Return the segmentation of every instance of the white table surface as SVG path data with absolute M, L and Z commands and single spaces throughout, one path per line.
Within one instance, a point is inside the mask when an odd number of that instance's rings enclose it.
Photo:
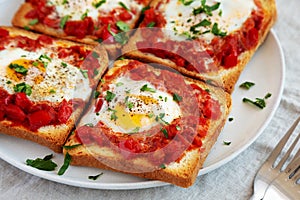
M 278 14 L 278 20 L 274 28 L 278 36 L 285 54 L 286 64 L 286 77 L 282 100 L 274 116 L 269 124 L 258 139 L 248 148 L 233 160 L 219 168 L 209 173 L 199 177 L 194 185 L 187 189 L 180 188 L 172 185 L 168 186 L 147 189 L 124 191 L 97 190 L 74 187 L 53 182 L 33 176 L 14 167 L 0 159 L 0 199 L 6 200 L 11 199 L 61 199 L 65 200 L 88 199 L 109 199 L 113 200 L 126 199 L 186 199 L 221 200 L 225 199 L 232 200 L 240 200 L 249 199 L 252 193 L 252 187 L 255 174 L 290 124 L 300 113 L 300 18 L 300 0 L 277 0 Z

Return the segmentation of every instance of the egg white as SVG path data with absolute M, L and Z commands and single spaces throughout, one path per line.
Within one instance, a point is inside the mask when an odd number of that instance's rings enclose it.
M 188 7 L 179 2 L 179 0 L 168 1 L 170 2 L 165 6 L 160 9 L 165 9 L 165 18 L 167 21 L 165 28 L 166 28 L 166 33 L 173 39 L 181 41 L 187 39 L 184 35 L 185 31 L 186 32 L 190 33 L 190 27 L 206 19 L 212 22 L 212 24 L 217 23 L 219 28 L 224 32 L 228 32 L 226 33 L 229 34 L 240 28 L 250 15 L 253 9 L 257 8 L 253 0 L 207 0 L 205 4 L 211 6 L 219 2 L 221 3 L 219 9 L 212 12 L 213 16 L 209 16 L 204 13 L 193 15 L 193 9 L 201 6 L 201 1 L 193 1 Z M 207 33 L 199 36 L 199 37 L 208 42 L 215 36 L 211 33 Z M 207 27 L 199 27 L 196 29 L 202 32 L 207 31 Z M 174 31 L 175 25 L 177 31 Z
M 128 133 L 146 131 L 159 124 L 165 125 L 182 116 L 181 110 L 179 104 L 173 100 L 173 96 L 165 91 L 157 89 L 150 83 L 146 81 L 137 81 L 133 80 L 128 77 L 118 77 L 113 83 L 109 85 L 109 91 L 116 95 L 111 102 L 104 101 L 103 105 L 99 113 L 95 113 L 94 109 L 90 110 L 88 114 L 84 116 L 81 122 L 83 124 L 91 123 L 95 126 L 100 121 L 110 128 L 115 132 Z M 155 92 L 141 91 L 141 89 L 145 84 L 149 88 L 155 89 Z M 115 110 L 118 117 L 116 120 L 110 118 L 113 114 L 112 110 Z M 124 103 L 125 101 L 132 103 L 133 108 L 129 109 Z M 121 116 L 118 112 L 122 112 L 123 115 L 127 114 L 131 116 L 131 118 Z M 103 95 L 104 97 L 107 93 L 105 91 Z M 143 99 L 150 100 L 144 102 Z M 160 121 L 159 116 L 163 116 Z M 137 120 L 142 120 L 139 122 L 135 121 Z M 119 107 L 123 104 L 122 108 Z
M 108 0 L 99 7 L 97 8 L 96 8 L 92 5 L 94 4 L 100 1 L 101 0 L 81 0 L 73 1 L 75 0 L 70 0 L 65 3 L 62 3 L 65 1 L 61 0 L 49 0 L 47 4 L 54 5 L 55 5 L 56 11 L 58 16 L 63 17 L 68 15 L 69 16 L 71 20 L 81 20 L 83 14 L 85 14 L 85 13 L 94 20 L 97 21 L 98 19 L 99 14 L 99 10 L 105 11 L 108 13 L 112 10 L 116 8 L 120 8 L 122 6 L 120 6 L 118 1 L 114 1 Z M 137 10 L 141 10 L 143 6 L 143 5 L 138 4 L 137 1 L 133 0 L 122 0 L 121 2 L 129 8 L 133 8 Z
M 34 61 L 38 60 L 41 55 L 45 55 L 50 56 L 44 49 L 41 49 L 37 52 L 32 52 L 24 50 L 20 48 L 10 48 L 0 51 L 0 86 L 11 94 L 15 93 L 14 90 L 14 86 L 20 83 L 25 83 L 31 86 L 32 90 L 32 94 L 28 98 L 35 102 L 41 101 L 60 102 L 64 99 L 69 100 L 75 98 L 80 98 L 84 100 L 88 99 L 92 89 L 90 87 L 88 78 L 85 78 L 78 68 L 65 62 L 66 66 L 61 65 L 63 61 L 55 57 L 50 60 L 52 61 L 47 61 L 48 64 L 44 71 L 41 70 L 31 65 L 26 67 L 28 70 L 27 74 L 23 76 L 18 80 L 12 79 L 10 74 L 8 74 L 8 66 L 16 61 L 21 59 L 23 60 Z M 41 82 L 37 83 L 36 80 L 37 76 L 42 77 Z

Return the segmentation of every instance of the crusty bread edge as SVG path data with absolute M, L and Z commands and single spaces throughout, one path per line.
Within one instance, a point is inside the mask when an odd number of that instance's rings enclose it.
M 75 124 L 80 117 L 81 113 L 83 112 L 84 108 L 77 108 L 72 114 L 70 118 L 65 125 L 52 126 L 54 125 L 42 127 L 36 132 L 31 131 L 21 126 L 11 126 L 12 122 L 5 120 L 0 122 L 0 133 L 9 135 L 21 138 L 35 142 L 44 146 L 47 146 L 55 152 L 60 153 L 62 152 L 62 147 L 73 129 Z M 96 81 L 101 77 L 106 70 L 108 65 L 108 57 L 106 52 L 104 48 L 100 46 L 96 47 L 89 45 L 85 44 L 81 44 L 66 40 L 58 39 L 54 39 L 55 43 L 63 44 L 67 46 L 79 45 L 98 52 L 102 62 L 101 68 L 99 68 L 99 74 L 95 78 Z M 19 35 L 26 36 L 32 39 L 37 39 L 41 34 L 34 33 L 15 27 L 0 26 L 0 27 L 7 30 L 14 35 Z M 55 136 L 52 135 L 55 134 Z
M 194 182 L 198 174 L 200 168 L 202 167 L 205 160 L 208 155 L 210 150 L 215 143 L 226 121 L 228 115 L 231 109 L 231 98 L 229 94 L 221 89 L 190 78 L 186 78 L 187 81 L 192 82 L 196 84 L 200 84 L 202 88 L 206 88 L 212 91 L 216 91 L 216 96 L 220 96 L 225 99 L 224 104 L 222 104 L 223 108 L 224 108 L 222 118 L 215 124 L 210 129 L 215 131 L 210 131 L 204 140 L 203 146 L 199 149 L 194 149 L 188 152 L 182 159 L 189 159 L 187 163 L 184 161 L 180 161 L 180 164 L 177 164 L 173 167 L 167 166 L 167 168 L 155 171 L 140 173 L 131 173 L 125 172 L 126 174 L 130 174 L 136 176 L 148 179 L 152 179 L 159 180 L 171 183 L 177 185 L 181 187 L 187 187 L 191 186 Z M 89 151 L 82 145 L 74 149 L 68 150 L 64 149 L 64 153 L 68 152 L 72 158 L 72 165 L 93 167 L 110 170 L 118 172 L 121 172 L 102 163 L 89 153 Z M 67 146 L 71 146 L 79 143 L 73 134 L 66 143 Z M 123 64 L 120 63 L 127 63 L 127 61 L 117 61 L 119 67 Z
M 232 93 L 234 90 L 234 86 L 243 70 L 254 54 L 264 41 L 271 28 L 274 24 L 277 18 L 276 4 L 275 0 L 260 0 L 264 14 L 263 27 L 259 33 L 259 40 L 257 46 L 251 50 L 247 51 L 243 53 L 239 56 L 239 61 L 236 67 L 229 69 L 225 71 L 221 71 L 210 73 L 196 73 L 186 70 L 185 68 L 179 67 L 173 62 L 169 60 L 157 57 L 152 54 L 148 53 L 143 53 L 139 51 L 134 43 L 139 40 L 140 36 L 140 32 L 138 30 L 136 33 L 122 49 L 122 53 L 129 58 L 140 60 L 146 62 L 152 62 L 161 64 L 166 65 L 184 74 L 193 78 L 201 80 L 220 87 L 224 88 L 227 92 Z M 156 5 L 157 1 L 153 1 L 151 5 Z

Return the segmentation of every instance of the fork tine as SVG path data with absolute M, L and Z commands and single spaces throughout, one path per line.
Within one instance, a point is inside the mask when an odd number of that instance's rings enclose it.
M 289 138 L 290 137 L 297 126 L 300 120 L 300 115 L 290 128 L 284 136 L 276 146 L 275 148 L 270 155 L 267 160 L 267 161 L 272 162 L 273 162 L 273 166 L 274 164 L 276 160 L 276 159 L 282 150 Z
M 287 152 L 285 153 L 284 157 L 283 157 L 275 168 L 277 169 L 281 169 L 289 157 L 292 151 L 298 142 L 300 137 L 300 136 L 299 132 L 298 135 L 292 144 L 289 148 Z M 297 155 L 293 158 L 297 158 L 298 157 Z M 300 153 L 298 150 L 297 154 L 299 154 Z
M 288 173 L 293 172 L 291 173 L 292 177 L 292 180 L 296 181 L 297 180 L 300 178 L 300 157 L 297 157 L 297 159 L 294 159 L 292 162 L 291 170 L 288 170 Z

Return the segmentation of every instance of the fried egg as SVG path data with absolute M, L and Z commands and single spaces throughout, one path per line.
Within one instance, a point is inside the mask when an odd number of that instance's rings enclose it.
M 35 102 L 41 101 L 60 102 L 64 99 L 69 100 L 75 98 L 88 99 L 92 89 L 89 86 L 89 80 L 81 73 L 80 69 L 72 65 L 65 63 L 53 54 L 47 53 L 43 50 L 39 50 L 39 52 L 33 52 L 24 50 L 20 48 L 7 48 L 7 49 L 0 51 L 0 86 L 11 94 L 12 94 L 18 91 L 18 85 L 23 84 L 31 89 L 31 93 L 27 95 L 29 99 Z
M 116 79 L 113 83 L 109 85 L 109 90 L 104 92 L 103 95 L 105 100 L 99 113 L 92 114 L 91 112 L 82 119 L 82 123 L 92 123 L 94 125 L 99 121 L 103 122 L 107 126 L 111 128 L 114 132 L 131 133 L 146 131 L 159 124 L 163 125 L 170 124 L 173 120 L 182 116 L 181 110 L 179 104 L 173 100 L 173 96 L 166 91 L 156 89 L 154 85 L 146 81 L 136 81 L 129 78 L 129 77 L 124 76 Z
M 198 35 L 193 34 L 190 29 L 194 25 L 198 24 L 204 20 L 208 20 L 211 24 L 207 26 L 197 26 L 195 30 L 203 33 L 212 29 L 213 24 L 217 23 L 220 30 L 228 34 L 240 28 L 247 19 L 251 14 L 252 10 L 256 8 L 256 6 L 253 0 L 207 0 L 205 5 L 210 6 L 217 5 L 215 4 L 220 3 L 218 9 L 212 11 L 212 17 L 203 12 L 199 14 L 194 14 L 193 11 L 201 6 L 201 1 L 194 1 L 189 5 L 185 6 L 179 0 L 169 1 L 169 2 L 164 9 L 165 17 L 167 21 L 166 26 L 167 34 L 171 37 L 176 40 L 185 40 L 187 35 L 200 37 L 209 43 L 214 36 L 210 31 L 204 34 Z

